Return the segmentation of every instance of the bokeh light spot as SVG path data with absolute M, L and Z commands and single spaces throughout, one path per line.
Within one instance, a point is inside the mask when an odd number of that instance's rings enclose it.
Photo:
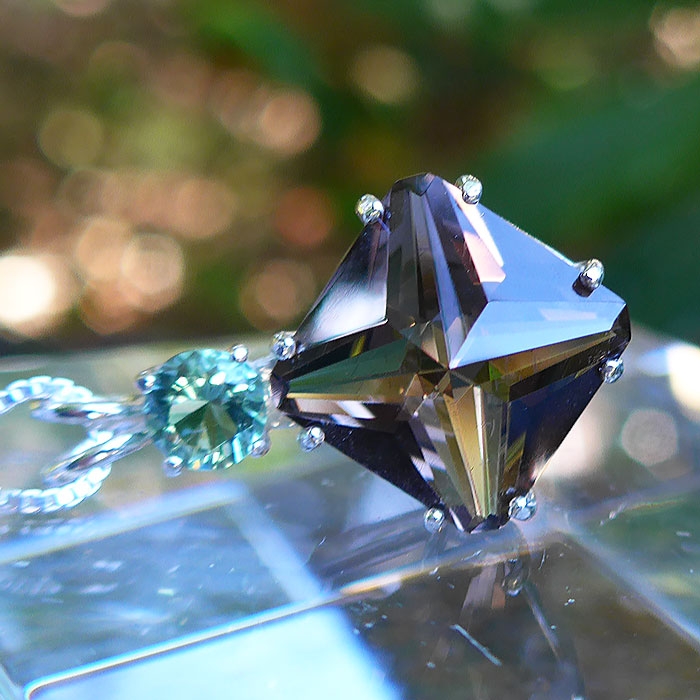
M 27 217 L 33 217 L 37 211 L 42 209 L 51 197 L 55 186 L 55 179 L 51 174 L 49 166 L 45 163 L 33 158 L 18 158 L 0 164 L 0 203 L 16 214 Z
M 0 256 L 0 323 L 11 330 L 22 335 L 31 336 L 40 335 L 54 324 L 58 316 L 69 308 L 73 301 L 75 293 L 75 288 L 66 262 L 58 256 L 44 255 L 34 255 L 20 250 Z
M 312 248 L 317 246 L 327 238 L 334 224 L 333 210 L 328 197 L 322 190 L 310 187 L 300 187 L 289 190 L 280 196 L 275 216 L 275 226 L 285 240 L 294 245 L 305 248 Z
M 688 70 L 700 67 L 700 6 L 693 7 L 676 7 L 665 10 L 657 9 L 652 15 L 650 25 L 655 38 L 657 51 L 663 60 L 675 67 Z
M 307 150 L 318 138 L 321 128 L 321 119 L 318 107 L 314 99 L 307 93 L 296 90 L 286 90 L 274 94 L 266 103 L 259 116 L 257 133 L 255 137 L 260 144 L 283 155 L 294 155 Z
M 310 304 L 316 291 L 313 273 L 308 265 L 292 260 L 278 259 L 269 261 L 258 271 L 252 274 L 244 284 L 241 293 L 240 301 L 242 311 L 251 324 L 258 329 L 265 330 L 289 323 L 298 317 Z
M 208 62 L 201 58 L 190 53 L 182 51 L 173 54 L 166 57 L 152 68 L 152 82 L 156 93 L 165 100 L 175 105 L 190 108 L 201 108 L 205 103 L 212 79 L 213 70 Z
M 121 260 L 121 287 L 124 297 L 131 306 L 151 313 L 171 305 L 180 297 L 184 281 L 185 261 L 181 246 L 171 236 L 145 233 L 134 236 L 124 250 Z
M 582 41 L 574 37 L 557 36 L 544 37 L 533 44 L 531 60 L 534 71 L 543 82 L 555 89 L 562 90 L 569 90 L 578 88 L 590 82 L 596 75 L 598 68 L 595 58 L 591 53 L 587 45 Z
M 73 17 L 90 17 L 101 13 L 107 8 L 112 0 L 53 0 L 54 4 L 66 14 Z
M 63 207 L 72 213 L 81 216 L 88 216 L 97 214 L 102 211 L 103 205 L 102 198 L 106 175 L 102 171 L 87 169 L 79 169 L 68 174 L 61 183 L 57 196 Z
M 674 396 L 686 413 L 696 420 L 700 420 L 700 348 L 685 343 L 676 343 L 667 348 L 666 358 L 670 388 Z
M 51 112 L 45 120 L 40 129 L 38 138 L 41 149 L 45 156 L 56 165 L 69 168 L 90 165 L 96 161 L 101 151 L 103 143 L 103 130 L 101 122 L 92 114 L 84 110 L 60 108 Z
M 426 8 L 430 13 L 445 29 L 459 31 L 462 27 L 461 22 L 465 20 L 472 12 L 477 0 L 426 0 Z
M 214 180 L 202 178 L 188 178 L 177 187 L 172 205 L 170 210 L 172 227 L 185 236 L 192 238 L 208 238 L 224 231 L 231 226 L 237 206 L 236 198 L 232 191 L 221 182 Z
M 372 46 L 361 51 L 357 54 L 350 68 L 350 76 L 353 82 L 366 94 L 378 101 L 387 104 L 399 104 L 410 100 L 415 94 L 418 87 L 420 76 L 418 68 L 410 56 L 396 48 L 387 46 Z
M 141 317 L 140 312 L 128 303 L 118 282 L 99 284 L 100 285 L 88 285 L 84 291 L 80 301 L 80 315 L 85 325 L 100 335 L 107 335 L 121 332 L 127 330 L 135 325 Z
M 242 127 L 249 114 L 253 97 L 260 86 L 260 81 L 255 74 L 247 70 L 239 69 L 224 72 L 215 78 L 210 92 L 209 101 L 210 108 L 213 114 L 228 131 L 235 134 L 240 134 Z
M 672 416 L 667 412 L 655 409 L 638 409 L 631 414 L 623 426 L 621 433 L 621 442 L 624 450 L 631 458 L 643 465 L 649 467 L 665 462 L 675 456 L 678 451 L 678 434 L 675 422 Z
M 107 40 L 98 45 L 93 52 L 89 59 L 88 68 L 93 77 L 100 80 L 121 81 L 138 78 L 143 74 L 148 64 L 148 56 L 144 49 L 134 44 L 125 41 L 113 40 Z
M 117 280 L 121 273 L 120 261 L 132 235 L 130 227 L 124 221 L 96 217 L 86 221 L 82 229 L 79 233 L 75 249 L 75 259 L 80 271 L 87 279 L 95 281 Z

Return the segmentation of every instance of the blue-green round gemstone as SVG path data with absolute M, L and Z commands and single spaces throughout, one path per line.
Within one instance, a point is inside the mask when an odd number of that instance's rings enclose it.
M 166 454 L 180 457 L 188 468 L 198 470 L 226 468 L 241 461 L 250 454 L 255 444 L 265 433 L 269 384 L 252 365 L 232 360 L 229 352 L 208 349 L 183 352 L 169 359 L 154 374 L 157 379 L 145 398 L 145 414 L 156 445 Z

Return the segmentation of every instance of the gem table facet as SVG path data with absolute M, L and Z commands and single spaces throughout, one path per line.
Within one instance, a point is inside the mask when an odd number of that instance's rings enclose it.
M 197 470 L 225 468 L 237 463 L 252 453 L 266 436 L 267 412 L 269 384 L 256 368 L 246 362 L 236 361 L 229 352 L 214 350 L 197 350 L 180 353 L 152 372 L 155 381 L 145 396 L 144 410 L 155 444 L 172 459 L 182 459 L 182 466 Z
M 280 398 L 280 409 L 302 426 L 320 425 L 327 442 L 427 505 L 448 512 L 458 527 L 467 530 L 504 523 L 512 499 L 528 492 L 546 463 L 603 382 L 603 363 L 620 355 L 631 337 L 626 303 L 602 285 L 584 297 L 573 289 L 581 268 L 479 204 L 466 204 L 460 189 L 435 176 L 425 174 L 397 181 L 384 201 L 385 217 L 366 226 L 295 334 L 296 355 L 276 363 L 272 373 L 273 393 Z

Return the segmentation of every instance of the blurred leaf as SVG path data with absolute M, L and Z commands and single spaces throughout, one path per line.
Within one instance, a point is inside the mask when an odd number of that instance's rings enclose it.
M 639 219 L 664 204 L 671 197 L 681 197 L 700 186 L 700 129 L 696 120 L 687 116 L 700 114 L 700 80 L 695 79 L 681 87 L 665 91 L 653 85 L 633 98 L 623 95 L 616 101 L 585 112 L 552 119 L 546 108 L 537 112 L 514 133 L 498 155 L 484 155 L 480 171 L 485 181 L 485 203 L 537 235 L 552 241 L 577 243 L 580 249 L 582 240 L 592 241 L 611 225 L 624 220 Z
M 185 11 L 202 40 L 212 48 L 235 48 L 257 63 L 259 67 L 273 79 L 307 88 L 317 85 L 321 74 L 320 69 L 312 55 L 312 42 L 305 41 L 266 7 L 259 3 L 231 0 L 205 0 L 201 2 L 187 4 Z
M 626 298 L 634 318 L 655 328 L 700 343 L 700 275 L 698 268 L 698 252 L 700 248 L 700 199 L 694 194 L 669 211 L 657 212 L 635 228 L 625 231 L 628 242 L 617 246 L 606 256 L 606 278 L 614 289 Z

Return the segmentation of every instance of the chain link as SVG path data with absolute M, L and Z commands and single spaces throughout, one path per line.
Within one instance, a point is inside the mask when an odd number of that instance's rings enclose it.
M 12 488 L 0 488 L 0 513 L 17 513 L 28 514 L 51 513 L 72 508 L 96 493 L 110 472 L 110 462 L 92 464 L 86 468 L 75 470 L 75 476 L 65 477 L 66 470 L 63 475 L 64 483 L 43 489 L 35 488 L 22 489 Z M 62 403 L 81 403 L 96 400 L 92 392 L 67 378 L 43 376 L 36 376 L 31 378 L 12 382 L 0 393 L 0 415 L 7 413 L 15 407 L 26 402 L 38 402 L 35 413 L 40 419 L 42 410 L 47 404 L 56 405 Z M 72 451 L 67 462 L 73 465 L 79 462 L 82 455 L 99 448 L 113 439 L 113 432 L 90 430 L 87 439 Z

